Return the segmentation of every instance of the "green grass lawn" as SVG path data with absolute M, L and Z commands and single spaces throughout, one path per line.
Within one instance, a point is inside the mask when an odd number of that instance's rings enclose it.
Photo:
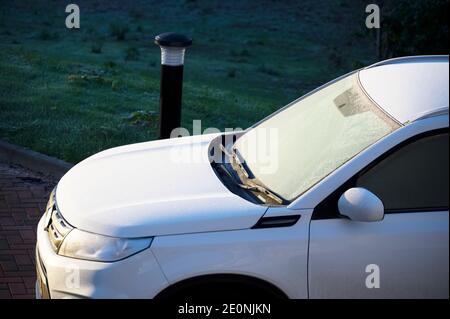
M 353 69 L 374 62 L 376 53 L 373 33 L 364 28 L 366 2 L 357 0 L 251 1 L 181 0 L 159 1 L 76 1 L 81 10 L 81 27 L 78 31 L 65 29 L 65 3 L 61 1 L 1 1 L 0 12 L 0 138 L 73 163 L 101 150 L 114 146 L 156 139 L 157 114 L 146 117 L 144 121 L 130 121 L 129 117 L 138 111 L 159 111 L 160 50 L 153 42 L 154 35 L 168 31 L 185 32 L 193 37 L 194 45 L 187 50 L 183 99 L 183 126 L 191 129 L 193 119 L 201 119 L 203 127 L 231 128 L 246 127 L 321 84 Z

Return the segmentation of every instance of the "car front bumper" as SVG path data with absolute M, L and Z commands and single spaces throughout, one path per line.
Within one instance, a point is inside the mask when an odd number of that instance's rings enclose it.
M 44 229 L 44 218 L 40 219 L 37 230 L 36 263 L 37 280 L 36 285 L 36 298 L 152 298 L 160 291 L 165 288 L 168 284 L 150 248 L 123 260 L 115 262 L 96 262 L 65 257 L 56 254 L 51 246 L 47 233 Z

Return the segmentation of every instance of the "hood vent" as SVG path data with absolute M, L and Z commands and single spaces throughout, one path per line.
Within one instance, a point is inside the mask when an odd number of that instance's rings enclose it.
M 263 217 L 251 228 L 254 229 L 266 228 L 281 227 L 287 227 L 295 225 L 299 219 L 300 219 L 301 215 L 290 215 L 288 216 L 283 216 L 267 217 Z

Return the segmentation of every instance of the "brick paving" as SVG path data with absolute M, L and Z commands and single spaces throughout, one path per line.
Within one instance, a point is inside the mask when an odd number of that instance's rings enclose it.
M 34 257 L 36 237 L 36 226 L 45 208 L 49 194 L 57 182 L 51 178 L 46 177 L 23 168 L 6 164 L 0 162 L 0 299 L 21 298 L 34 298 L 35 272 L 35 261 Z

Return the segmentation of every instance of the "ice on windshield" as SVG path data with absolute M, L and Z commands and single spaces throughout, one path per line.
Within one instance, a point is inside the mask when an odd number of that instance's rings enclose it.
M 400 126 L 389 117 L 370 100 L 361 89 L 358 82 L 357 74 L 353 74 L 328 86 L 305 98 L 300 100 L 262 123 L 242 136 L 236 143 L 236 147 L 242 155 L 253 174 L 270 189 L 288 200 L 294 199 L 360 152 Z M 261 158 L 270 159 L 270 163 L 262 162 Z M 277 138 L 268 138 L 270 131 Z M 267 170 L 268 166 L 276 169 Z

